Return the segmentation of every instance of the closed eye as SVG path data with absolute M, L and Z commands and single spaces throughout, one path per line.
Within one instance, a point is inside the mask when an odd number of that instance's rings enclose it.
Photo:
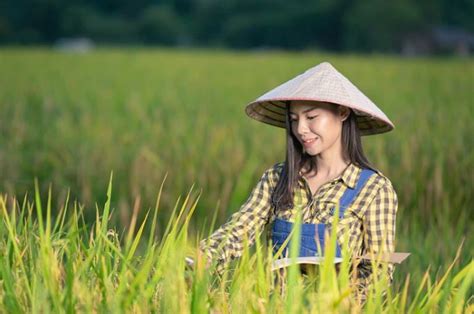
M 311 116 L 307 116 L 307 119 L 310 120 L 314 119 L 314 118 L 318 117 L 318 115 L 315 115 Z M 293 122 L 297 121 L 299 119 L 292 117 L 290 117 L 290 121 Z

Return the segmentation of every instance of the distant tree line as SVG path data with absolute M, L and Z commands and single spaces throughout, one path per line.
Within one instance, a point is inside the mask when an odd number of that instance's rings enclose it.
M 275 47 L 288 49 L 317 48 L 338 51 L 393 51 L 399 49 L 404 36 L 412 32 L 427 29 L 435 25 L 454 25 L 474 33 L 474 0 L 365 0 L 361 1 L 341 0 L 136 0 L 67 0 L 4 0 L 0 8 L 0 44 L 53 44 L 58 38 L 71 37 L 87 37 L 98 43 L 221 46 L 236 48 Z

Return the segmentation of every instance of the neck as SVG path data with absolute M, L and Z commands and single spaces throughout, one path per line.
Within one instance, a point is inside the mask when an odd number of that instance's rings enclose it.
M 339 140 L 332 147 L 324 152 L 313 157 L 315 158 L 318 166 L 318 173 L 324 177 L 332 178 L 338 175 L 349 165 L 350 161 L 343 159 L 342 146 Z
M 338 176 L 349 164 L 349 162 L 343 160 L 342 158 L 338 160 L 329 160 L 323 159 L 325 158 L 319 155 L 315 157 L 317 160 L 318 169 L 318 173 L 322 175 L 323 177 L 327 177 L 330 178 Z

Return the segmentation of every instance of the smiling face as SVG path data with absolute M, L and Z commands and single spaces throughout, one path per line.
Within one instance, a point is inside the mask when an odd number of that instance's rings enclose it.
M 343 121 L 349 116 L 349 109 L 346 107 L 324 102 L 304 101 L 291 101 L 290 108 L 290 119 L 292 132 L 301 144 L 308 155 L 314 156 L 323 153 L 328 150 L 340 145 Z

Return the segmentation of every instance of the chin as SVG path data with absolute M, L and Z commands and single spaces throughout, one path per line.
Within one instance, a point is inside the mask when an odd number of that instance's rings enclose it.
M 317 151 L 306 151 L 306 154 L 311 156 L 315 156 L 319 154 L 321 152 Z

